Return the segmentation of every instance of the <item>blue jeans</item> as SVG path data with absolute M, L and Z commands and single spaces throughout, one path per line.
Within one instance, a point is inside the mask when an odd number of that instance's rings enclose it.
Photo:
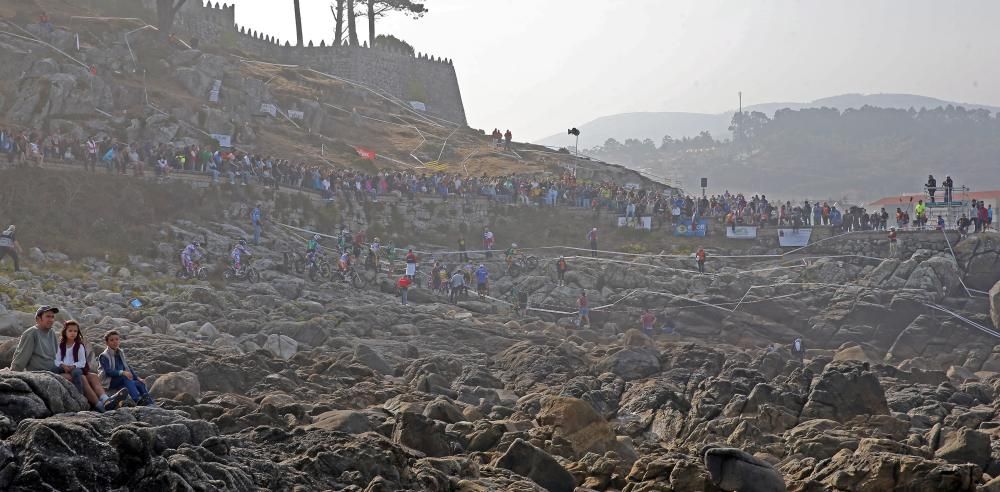
M 74 368 L 70 373 L 72 378 L 71 380 L 74 385 L 81 394 L 83 393 L 83 374 L 82 369 L 78 368 Z M 59 375 L 66 374 L 62 367 L 53 367 L 51 371 Z
M 402 305 L 407 305 L 407 300 L 408 288 L 401 288 L 401 301 Z
M 254 231 L 254 237 L 253 241 L 255 245 L 259 244 L 259 241 L 261 233 L 261 226 L 259 223 L 255 223 L 254 225 L 253 223 Z
M 136 380 L 129 379 L 123 376 L 116 377 L 112 377 L 109 386 L 109 393 L 123 387 L 127 389 L 131 398 L 135 401 L 138 401 L 143 395 L 148 395 L 148 391 L 144 384 Z

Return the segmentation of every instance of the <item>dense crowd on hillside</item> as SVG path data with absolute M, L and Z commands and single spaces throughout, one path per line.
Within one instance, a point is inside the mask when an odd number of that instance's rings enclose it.
M 196 145 L 181 147 L 169 144 L 119 142 L 108 137 L 79 140 L 61 134 L 35 131 L 8 131 L 0 128 L 0 152 L 5 153 L 7 162 L 39 165 L 45 160 L 81 163 L 91 172 L 101 168 L 109 173 L 143 175 L 148 172 L 164 178 L 177 171 L 210 175 L 212 180 L 240 184 L 282 185 L 312 190 L 331 200 L 339 196 L 358 201 L 377 200 L 381 196 L 394 193 L 409 198 L 420 196 L 443 199 L 481 197 L 500 203 L 581 208 L 628 218 L 652 216 L 654 227 L 687 222 L 702 218 L 721 222 L 730 227 L 743 226 L 832 226 L 846 230 L 887 230 L 893 217 L 886 209 L 870 212 L 858 207 L 839 210 L 836 203 L 806 201 L 801 204 L 768 200 L 766 196 L 730 192 L 698 198 L 668 188 L 645 189 L 613 182 L 591 182 L 580 180 L 572 173 L 536 175 L 472 176 L 423 170 L 365 172 L 326 165 L 309 164 L 235 150 Z M 977 207 L 968 222 L 976 231 L 990 227 L 992 209 Z M 902 229 L 911 226 L 909 210 L 898 209 L 895 214 L 895 226 Z M 917 213 L 911 225 L 920 228 L 927 226 L 926 218 Z

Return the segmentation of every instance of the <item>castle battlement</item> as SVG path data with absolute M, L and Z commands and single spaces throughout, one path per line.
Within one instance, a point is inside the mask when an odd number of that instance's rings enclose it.
M 239 50 L 254 58 L 275 63 L 305 66 L 382 89 L 405 101 L 418 101 L 424 103 L 428 111 L 459 124 L 466 124 L 466 117 L 453 60 L 424 53 L 409 54 L 395 49 L 326 45 L 325 41 L 317 45 L 311 42 L 305 47 L 294 46 L 293 41 L 279 39 L 275 36 L 244 26 L 237 25 L 235 21 L 236 5 L 217 1 L 190 0 L 178 11 L 173 28 L 177 34 L 188 39 L 197 38 L 201 49 Z M 113 11 L 115 0 L 85 0 L 95 6 L 109 12 Z M 138 0 L 151 14 L 155 18 L 156 0 Z M 291 8 L 291 1 L 279 8 Z

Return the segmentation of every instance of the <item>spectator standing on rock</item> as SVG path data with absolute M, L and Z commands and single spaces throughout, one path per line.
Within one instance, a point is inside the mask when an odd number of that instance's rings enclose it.
M 412 281 L 415 276 L 416 267 L 417 265 L 418 259 L 416 255 L 411 248 L 409 249 L 407 255 L 405 256 L 406 268 L 406 276 Z
M 512 139 L 512 135 L 511 130 L 507 129 L 504 135 L 504 150 L 506 151 L 510 151 L 510 147 Z
M 456 301 L 465 289 L 465 274 L 461 269 L 457 269 L 450 278 L 449 303 L 455 303 Z
M 468 255 L 466 251 L 466 242 L 464 237 L 460 237 L 458 243 L 459 250 L 460 254 L 460 261 L 469 261 Z
M 102 384 L 107 386 L 110 390 L 125 388 L 131 398 L 137 405 L 154 407 L 155 403 L 149 394 L 145 382 L 129 365 L 124 352 L 120 347 L 121 336 L 117 331 L 111 330 L 105 334 L 104 339 L 107 348 L 99 357 L 100 367 L 100 375 Z
M 568 269 L 567 263 L 564 257 L 561 256 L 556 263 L 556 267 L 558 279 L 558 286 L 565 286 L 565 274 Z
M 935 203 L 935 197 L 937 188 L 937 184 L 935 179 L 933 175 L 929 175 L 928 180 L 925 186 L 928 194 L 930 203 Z
M 651 309 L 646 308 L 640 318 L 642 329 L 645 334 L 652 337 L 653 333 L 654 325 L 656 321 L 656 316 L 649 310 Z
M 486 257 L 491 259 L 492 255 L 492 251 L 494 243 L 494 236 L 493 232 L 488 229 L 490 228 L 484 227 L 483 242 L 483 248 L 486 252 Z
M 21 251 L 21 247 L 16 240 L 15 233 L 16 229 L 15 225 L 10 225 L 7 229 L 0 234 L 0 262 L 7 256 L 12 257 L 14 268 L 14 272 L 19 272 L 19 257 L 18 255 Z
M 52 329 L 55 319 L 55 315 L 59 312 L 58 308 L 45 305 L 36 309 L 35 325 L 23 332 L 17 344 L 11 364 L 10 369 L 14 371 L 50 371 L 54 369 L 53 362 L 56 358 L 58 342 L 55 334 Z
M 804 359 L 805 348 L 803 342 L 801 338 L 796 338 L 793 342 L 792 346 L 792 350 L 793 354 L 800 359 L 800 361 Z
M 892 227 L 888 235 L 889 245 L 889 253 L 890 257 L 895 258 L 898 253 L 898 242 L 896 228 Z
M 703 247 L 697 251 L 696 255 L 696 259 L 698 264 L 698 268 L 699 272 L 703 274 L 705 273 L 705 269 L 706 253 Z
M 953 183 L 953 179 L 948 175 L 943 183 L 944 193 L 944 199 L 945 203 L 949 203 L 952 201 Z
M 397 287 L 399 291 L 402 305 L 405 306 L 407 305 L 408 290 L 411 285 L 411 277 L 404 274 L 397 282 Z
M 581 328 L 583 327 L 585 321 L 587 326 L 591 325 L 590 324 L 589 311 L 589 301 L 586 294 L 586 291 L 582 291 L 580 296 L 577 301 L 579 310 L 578 315 L 577 326 Z
M 251 220 L 254 230 L 254 238 L 253 240 L 255 245 L 259 245 L 259 243 L 261 232 L 261 206 L 258 202 L 255 207 L 251 212 Z
M 597 257 L 598 239 L 598 230 L 595 226 L 587 235 L 587 239 L 589 240 L 590 244 L 591 253 L 591 257 L 595 258 Z

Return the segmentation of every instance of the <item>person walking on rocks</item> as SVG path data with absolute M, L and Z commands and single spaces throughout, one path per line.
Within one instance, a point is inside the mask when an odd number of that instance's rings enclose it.
M 703 247 L 698 250 L 696 254 L 696 258 L 698 266 L 699 273 L 705 274 L 706 253 Z
M 411 285 L 411 277 L 404 274 L 397 282 L 397 287 L 399 291 L 402 305 L 405 306 L 407 305 L 408 290 Z
M 889 253 L 890 257 L 895 258 L 898 253 L 898 241 L 896 229 L 895 227 L 892 227 L 888 235 L 889 245 Z
M 19 272 L 19 257 L 18 255 L 21 251 L 21 247 L 15 237 L 15 233 L 16 229 L 15 225 L 10 225 L 7 229 L 0 234 L 0 262 L 7 256 L 11 256 L 14 268 L 14 272 Z
M 567 263 L 564 257 L 561 256 L 556 263 L 556 267 L 558 279 L 558 286 L 565 286 L 565 274 L 568 269 Z
M 595 226 L 586 236 L 590 243 L 591 255 L 592 259 L 597 257 L 598 239 L 598 230 Z
M 53 371 L 56 357 L 58 341 L 52 329 L 55 319 L 55 315 L 59 312 L 58 308 L 45 305 L 38 308 L 35 315 L 35 325 L 24 331 L 18 341 L 10 367 L 14 371 Z
M 111 391 L 124 387 L 133 401 L 139 406 L 155 406 L 155 402 L 149 394 L 145 382 L 129 365 L 124 352 L 120 347 L 121 336 L 115 329 L 105 333 L 104 340 L 107 348 L 99 357 L 101 382 Z

